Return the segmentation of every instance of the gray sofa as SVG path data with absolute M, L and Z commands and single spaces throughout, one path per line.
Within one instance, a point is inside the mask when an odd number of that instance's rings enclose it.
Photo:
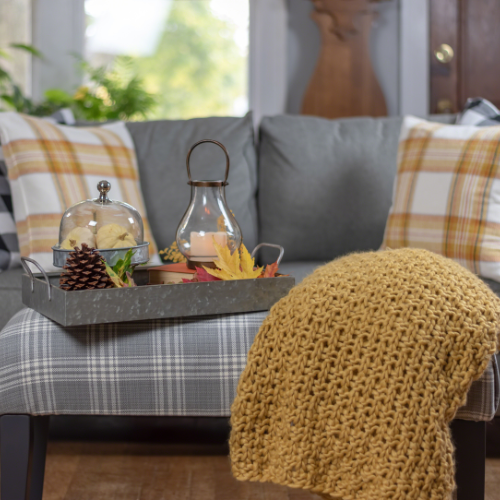
M 213 138 L 227 146 L 231 161 L 227 201 L 241 226 L 246 246 L 251 249 L 259 242 L 278 243 L 286 249 L 280 271 L 296 276 L 297 282 L 324 262 L 353 251 L 375 250 L 380 247 L 391 202 L 401 118 L 359 118 L 332 120 L 300 116 L 280 116 L 263 118 L 256 147 L 251 115 L 241 118 L 214 118 L 179 121 L 135 122 L 127 125 L 136 147 L 142 187 L 151 228 L 160 249 L 174 242 L 176 228 L 189 202 L 185 158 L 189 147 L 200 139 Z M 484 487 L 484 423 L 455 419 L 453 433 L 462 440 L 457 449 L 458 468 L 460 498 L 480 498 L 481 482 Z M 61 413 L 36 406 L 41 388 L 41 384 L 28 399 L 31 410 L 9 410 L 2 418 L 2 435 L 10 435 L 10 430 L 20 425 L 19 436 L 46 434 L 46 423 L 37 416 L 32 423 L 28 416 Z M 83 352 L 94 332 L 76 331 L 68 335 L 34 316 L 34 321 L 43 326 L 36 338 L 24 329 L 31 348 L 61 339 L 65 349 Z M 21 307 L 21 268 L 0 273 L 0 329 Z M 195 149 L 190 167 L 194 178 L 219 178 L 223 175 L 224 159 L 218 147 L 209 145 Z M 146 335 L 140 323 L 123 325 L 123 340 L 131 342 L 127 349 L 134 353 L 134 343 Z M 182 342 L 189 342 L 188 334 L 194 336 L 190 346 L 199 346 L 199 333 L 204 338 L 209 334 L 201 321 L 191 321 Z M 234 366 L 235 380 L 224 395 L 225 415 L 242 366 Z M 262 262 L 272 262 L 277 258 L 272 249 L 262 249 L 259 257 Z M 244 326 L 255 333 L 264 315 L 249 320 L 256 324 Z M 65 397 L 77 405 L 84 395 L 68 393 Z M 93 409 L 83 414 L 121 414 Z M 479 468 L 471 479 L 471 464 L 478 463 Z M 12 367 L 17 352 L 14 348 L 11 358 L 5 357 Z M 17 489 L 20 480 L 13 479 L 8 483 Z M 15 418 L 18 413 L 28 413 L 25 420 Z M 17 404 L 18 398 L 11 398 L 5 404 Z M 204 387 L 198 379 L 192 389 Z M 12 451 L 18 448 L 17 441 L 12 441 L 11 446 Z M 500 288 L 497 283 L 488 283 L 498 292 Z M 451 121 L 453 117 L 438 117 L 444 121 Z M 155 414 L 175 414 L 162 410 Z M 213 319 L 214 333 L 219 328 Z M 170 327 L 166 324 L 161 339 Z M 15 469 L 6 462 L 7 471 Z M 58 381 L 50 380 L 52 389 Z M 77 376 L 82 377 L 83 364 Z M 15 320 L 9 324 L 16 328 Z M 43 463 L 41 479 L 43 485 Z
M 391 202 L 393 180 L 395 175 L 400 118 L 358 118 L 335 120 L 298 116 L 265 117 L 261 123 L 257 149 L 255 143 L 251 115 L 241 118 L 213 118 L 178 121 L 132 122 L 127 125 L 136 146 L 142 186 L 150 223 L 159 248 L 164 248 L 174 241 L 176 228 L 190 200 L 184 161 L 189 147 L 199 139 L 212 138 L 219 140 L 228 148 L 231 160 L 227 201 L 242 228 L 245 244 L 250 250 L 260 241 L 279 244 L 286 247 L 282 270 L 293 275 L 300 280 L 317 266 L 348 252 L 377 249 L 382 241 L 385 223 Z M 23 271 L 19 268 L 0 273 L 0 330 L 21 307 L 20 278 Z M 217 178 L 223 175 L 223 153 L 215 146 L 209 145 L 195 149 L 192 160 L 193 175 L 202 178 Z M 261 261 L 276 260 L 271 250 L 262 250 Z
M 259 136 L 255 142 L 252 118 L 249 114 L 242 118 L 225 117 L 172 121 L 133 122 L 127 124 L 135 144 L 142 187 L 151 227 L 159 248 L 165 248 L 175 240 L 175 231 L 189 201 L 185 157 L 190 146 L 202 138 L 215 138 L 227 147 L 232 161 L 226 198 L 241 227 L 246 245 L 250 250 L 259 242 L 278 243 L 286 249 L 280 271 L 294 276 L 298 282 L 318 266 L 339 256 L 355 251 L 375 250 L 380 247 L 391 203 L 401 117 L 328 120 L 316 117 L 287 115 L 263 118 L 259 131 Z M 16 312 L 23 308 L 21 297 L 21 268 L 0 272 L 0 330 Z M 199 178 L 216 178 L 223 175 L 224 155 L 216 146 L 208 145 L 194 151 L 191 161 L 193 175 Z M 262 249 L 259 257 L 262 262 L 272 262 L 277 258 L 272 249 Z M 454 122 L 454 115 L 434 115 L 432 120 L 450 123 Z M 500 295 L 500 283 L 485 279 L 494 291 Z

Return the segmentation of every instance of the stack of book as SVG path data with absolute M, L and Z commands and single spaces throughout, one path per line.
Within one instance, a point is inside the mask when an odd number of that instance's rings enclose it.
M 196 271 L 188 268 L 186 263 L 173 263 L 149 269 L 149 283 L 152 285 L 163 284 L 182 283 L 182 279 L 192 279 Z

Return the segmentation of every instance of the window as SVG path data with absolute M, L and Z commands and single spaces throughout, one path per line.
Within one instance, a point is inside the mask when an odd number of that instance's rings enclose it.
M 143 79 L 147 90 L 157 96 L 157 107 L 148 115 L 149 119 L 162 118 L 179 119 L 208 116 L 244 115 L 248 109 L 249 0 L 84 0 L 87 23 L 85 38 L 85 58 L 92 66 L 113 65 L 119 71 L 137 71 Z
M 9 1 L 0 1 L 0 49 L 5 53 L 5 57 L 2 57 L 2 67 L 6 69 L 12 77 L 15 82 L 20 85 L 24 93 L 30 90 L 30 82 L 31 76 L 30 65 L 31 61 L 29 55 L 25 52 L 9 48 L 11 43 L 31 44 L 31 0 L 11 0 Z

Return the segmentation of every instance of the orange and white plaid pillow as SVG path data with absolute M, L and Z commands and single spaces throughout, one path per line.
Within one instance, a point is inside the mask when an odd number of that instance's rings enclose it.
M 388 216 L 382 248 L 416 247 L 426 249 L 453 259 L 478 275 L 500 282 L 500 126 L 483 127 L 437 124 L 410 116 L 405 118 L 401 130 L 398 154 L 398 170 L 394 185 L 393 204 Z
M 144 227 L 144 240 L 150 242 L 150 256 L 157 260 L 157 248 L 149 227 L 145 206 L 141 192 L 135 151 L 132 139 L 124 123 L 120 122 L 96 127 L 77 128 L 53 124 L 44 120 L 13 112 L 0 113 L 0 139 L 8 170 L 21 255 L 33 258 L 47 270 L 53 270 L 51 247 L 58 242 L 59 225 L 63 214 L 68 207 L 80 201 L 98 197 L 96 185 L 102 179 L 108 180 L 112 186 L 110 198 L 128 203 L 136 208 L 143 217 Z

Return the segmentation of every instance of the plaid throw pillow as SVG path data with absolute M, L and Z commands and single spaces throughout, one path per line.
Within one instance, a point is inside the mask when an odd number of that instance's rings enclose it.
M 106 179 L 112 183 L 111 198 L 125 202 L 135 207 L 143 217 L 145 241 L 150 241 L 150 252 L 153 262 L 159 262 L 156 245 L 150 231 L 140 186 L 133 142 L 124 123 L 119 122 L 98 127 L 77 128 L 53 124 L 43 120 L 12 112 L 0 113 L 0 137 L 10 182 L 21 255 L 34 258 L 47 270 L 53 270 L 51 247 L 58 242 L 59 223 L 64 212 L 69 206 L 82 200 L 97 197 L 96 185 L 99 180 Z
M 500 112 L 489 100 L 482 98 L 469 98 L 466 103 L 463 111 L 457 118 L 456 124 L 464 125 L 489 126 L 496 125 L 500 125 Z
M 6 270 L 20 266 L 20 258 L 18 240 L 16 230 L 16 226 L 14 220 L 11 193 L 7 175 L 7 169 L 3 158 L 2 149 L 0 146 L 0 271 Z
M 406 117 L 402 126 L 398 154 L 398 169 L 394 186 L 393 204 L 388 216 L 382 248 L 414 247 L 427 249 L 456 260 L 471 271 L 484 277 L 500 281 L 500 126 L 488 127 L 445 125 L 429 122 L 413 117 Z

